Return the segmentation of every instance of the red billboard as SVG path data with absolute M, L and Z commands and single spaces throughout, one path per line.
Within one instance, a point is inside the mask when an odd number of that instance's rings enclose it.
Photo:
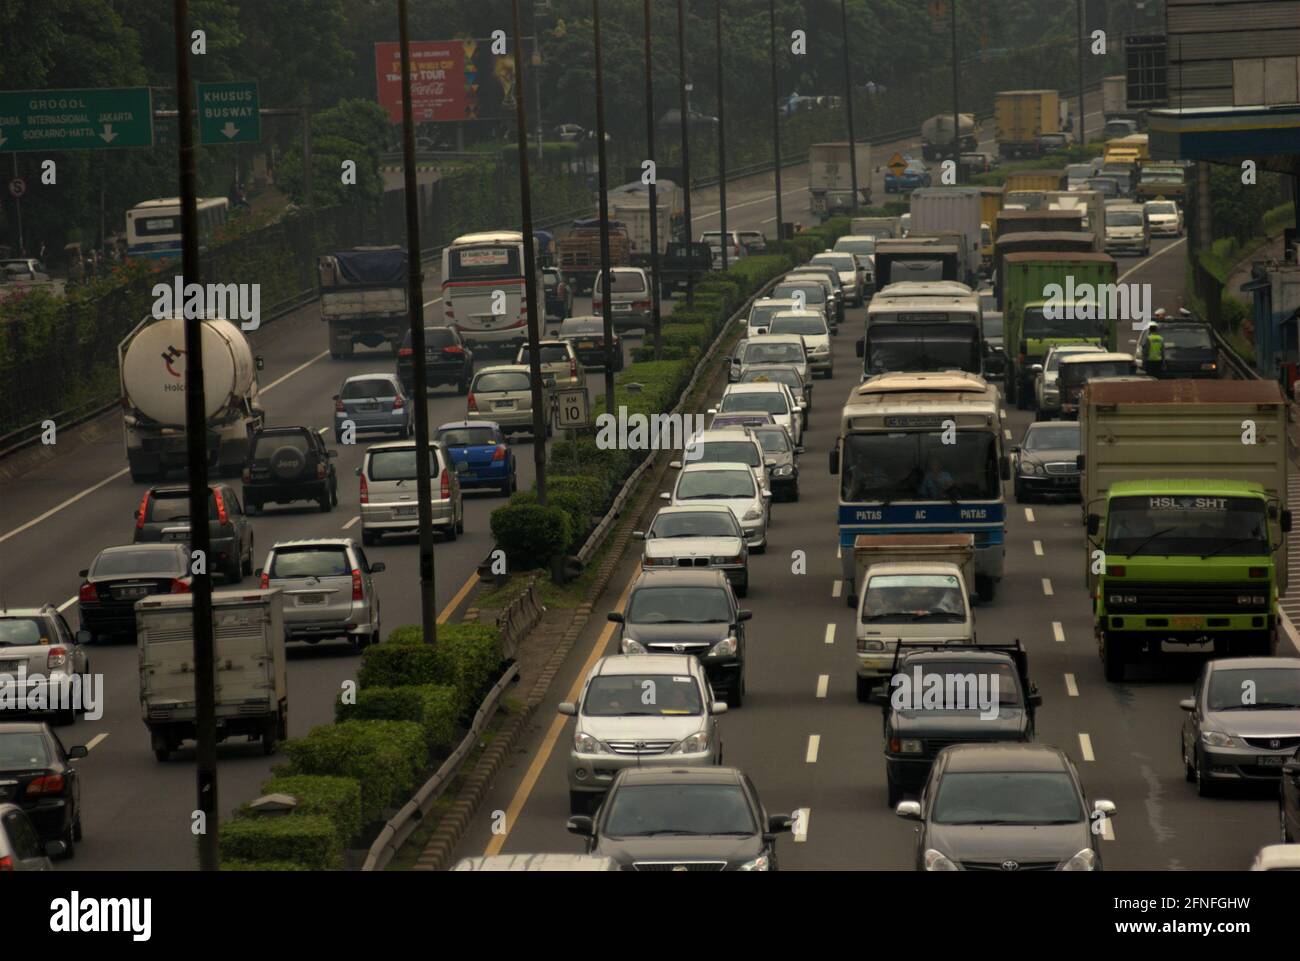
M 412 102 L 415 122 L 420 123 L 504 118 L 514 116 L 516 87 L 513 54 L 493 55 L 490 40 L 461 39 L 449 41 L 413 41 L 410 45 Z M 402 121 L 400 46 L 398 42 L 379 42 L 374 45 L 378 101 L 395 124 Z M 524 56 L 531 53 L 531 38 L 525 38 Z

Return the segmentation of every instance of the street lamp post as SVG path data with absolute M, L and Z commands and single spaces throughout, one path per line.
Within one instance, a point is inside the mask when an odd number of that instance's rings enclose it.
M 951 20 L 952 71 L 953 87 L 953 118 L 954 122 L 953 145 L 953 161 L 956 166 L 960 163 L 960 123 L 958 93 L 959 81 L 959 71 L 957 37 L 957 0 L 949 0 Z
M 783 239 L 783 223 L 781 173 L 780 129 L 779 120 L 776 33 L 775 14 L 775 0 L 769 0 L 769 29 L 771 68 L 774 178 L 776 226 L 776 235 L 778 241 Z
M 725 149 L 725 101 L 723 83 L 724 72 L 721 24 L 721 12 L 722 0 L 715 0 L 715 29 L 718 120 L 718 158 L 720 214 L 720 243 L 722 254 L 722 271 L 728 270 L 729 238 L 727 223 L 726 176 Z
M 650 244 L 652 319 L 654 342 L 654 355 L 656 360 L 662 359 L 661 313 L 658 238 L 657 169 L 648 183 L 648 204 Z M 647 121 L 647 153 L 653 169 L 655 164 L 655 127 L 652 60 L 650 0 L 643 0 L 646 115 Z
M 846 92 L 845 100 L 848 134 L 850 169 L 852 193 L 851 210 L 857 212 L 859 198 L 856 156 L 851 74 L 846 7 L 846 0 L 841 0 L 841 14 L 842 44 Z
M 686 79 L 684 27 L 684 0 L 677 0 L 678 79 L 679 83 L 679 108 L 681 133 L 683 204 L 685 238 L 688 245 L 693 241 L 693 230 L 689 149 L 689 95 L 693 86 Z M 687 305 L 693 304 L 694 290 L 694 268 L 688 268 L 687 275 Z
M 614 415 L 614 367 L 612 317 L 612 274 L 610 266 L 609 225 L 603 89 L 603 77 L 599 5 L 599 0 L 592 0 L 595 66 L 599 199 L 599 217 L 603 332 L 605 341 L 605 362 L 604 369 L 606 414 Z

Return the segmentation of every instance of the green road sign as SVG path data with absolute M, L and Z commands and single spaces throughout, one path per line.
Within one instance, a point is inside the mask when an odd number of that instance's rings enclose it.
M 196 104 L 199 118 L 200 143 L 205 145 L 244 142 L 258 142 L 260 138 L 260 120 L 257 81 L 234 81 L 217 83 L 198 83 Z
M 0 152 L 21 151 L 54 151 L 148 147 L 153 144 L 152 103 L 149 87 L 59 90 L 0 91 Z

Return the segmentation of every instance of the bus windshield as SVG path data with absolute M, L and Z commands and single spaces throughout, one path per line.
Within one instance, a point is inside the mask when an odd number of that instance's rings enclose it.
M 901 323 L 870 326 L 867 333 L 867 362 L 866 371 L 869 375 L 898 371 L 934 371 L 956 369 L 981 374 L 980 333 L 975 323 Z
M 955 436 L 956 443 L 944 444 L 944 432 L 891 432 L 850 434 L 844 438 L 841 478 L 841 499 L 849 503 L 898 500 L 953 501 L 960 499 L 997 499 L 1000 495 L 996 434 L 988 431 L 958 430 Z
M 1266 503 L 1256 498 L 1203 495 L 1160 495 L 1156 496 L 1118 496 L 1111 500 L 1106 528 L 1106 553 L 1120 556 L 1149 555 L 1255 556 L 1269 554 Z

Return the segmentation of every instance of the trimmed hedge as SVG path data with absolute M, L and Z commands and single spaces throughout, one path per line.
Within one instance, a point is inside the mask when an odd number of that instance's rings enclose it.
M 328 818 L 334 826 L 341 848 L 346 848 L 352 838 L 360 832 L 362 826 L 361 807 L 361 785 L 353 778 L 315 775 L 298 775 L 270 778 L 261 786 L 261 795 L 280 793 L 291 795 L 297 800 L 297 806 L 289 817 L 296 817 L 320 815 Z M 246 803 L 235 813 L 238 819 L 271 817 L 254 813 Z
M 370 647 L 364 651 L 358 681 L 362 692 L 375 688 L 388 689 L 408 686 L 441 685 L 455 687 L 458 695 L 457 715 L 481 702 L 481 693 L 496 677 L 502 660 L 499 628 L 490 624 L 468 623 L 438 626 L 438 644 L 430 645 L 422 643 L 421 628 L 417 625 L 401 627 L 392 633 L 388 643 Z
M 419 724 L 407 721 L 351 720 L 340 723 L 313 728 L 306 737 L 285 742 L 284 749 L 291 761 L 286 770 L 277 770 L 276 774 L 339 775 L 354 778 L 361 785 L 361 815 L 364 823 L 377 819 L 386 807 L 404 802 L 409 799 L 428 763 L 425 733 Z M 258 818 L 249 822 L 285 820 L 285 818 Z
M 430 684 L 408 685 L 366 688 L 358 691 L 355 703 L 349 704 L 338 701 L 335 706 L 336 721 L 341 722 L 354 719 L 369 720 L 411 721 L 419 724 L 425 735 L 429 753 L 444 757 L 459 741 L 459 730 L 457 722 L 462 710 L 462 698 L 455 686 Z
M 252 870 L 279 870 L 283 868 L 266 866 L 288 862 L 309 870 L 337 870 L 343 867 L 343 851 L 334 821 L 323 815 L 293 815 L 261 816 L 234 820 L 222 826 L 219 838 L 220 857 L 224 861 L 253 864 Z
M 569 514 L 556 506 L 548 505 L 544 507 L 536 503 L 510 505 L 494 510 L 490 517 L 490 527 L 495 543 L 506 552 L 508 562 L 512 570 L 528 569 L 546 564 L 550 558 L 564 551 L 573 538 Z
M 220 870 L 225 871 L 308 871 L 313 869 L 292 861 L 280 860 L 265 860 L 261 861 L 239 860 L 223 860 L 220 866 Z

